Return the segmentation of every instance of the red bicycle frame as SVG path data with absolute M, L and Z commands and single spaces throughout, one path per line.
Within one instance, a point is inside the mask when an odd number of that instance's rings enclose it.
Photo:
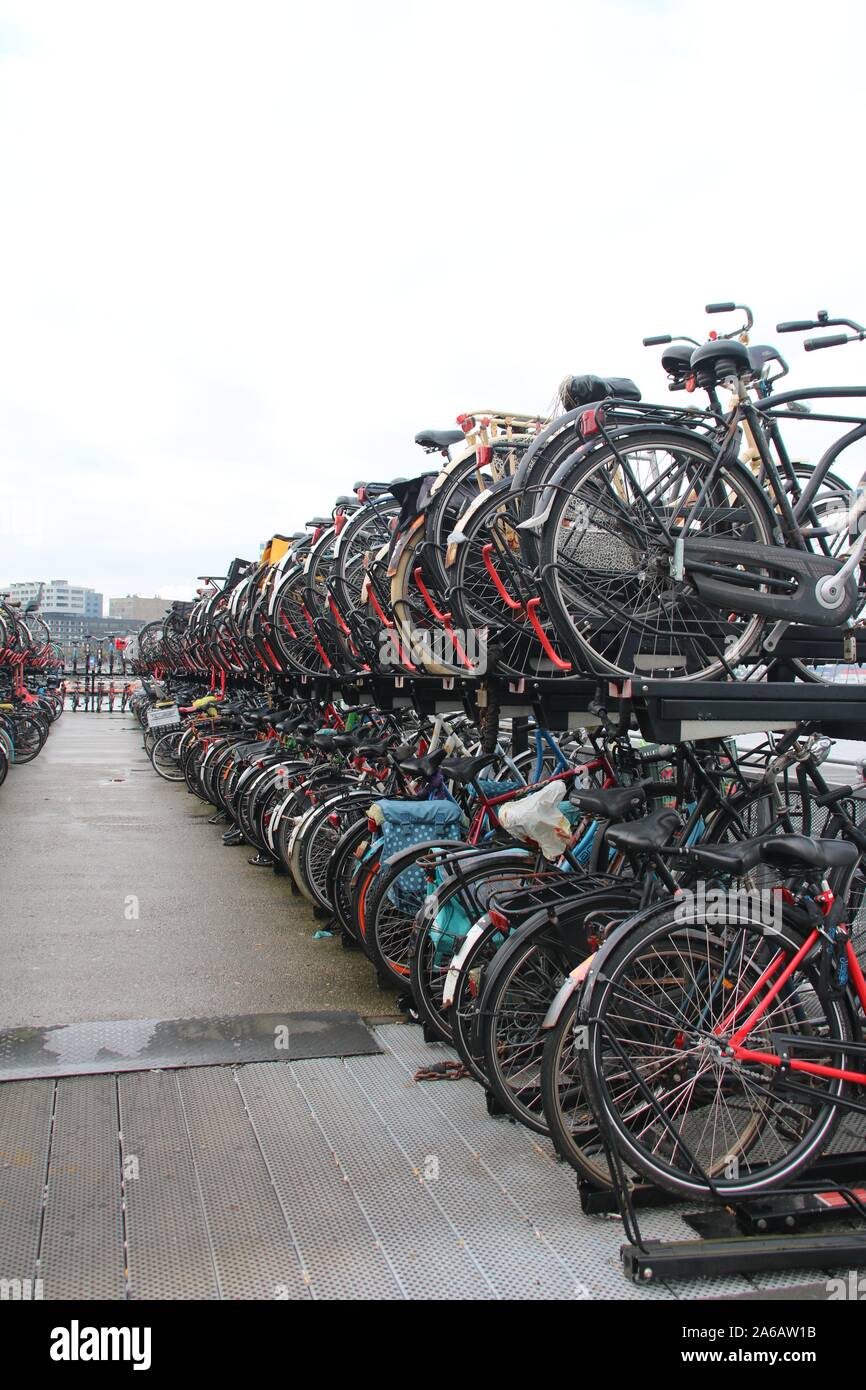
M 847 1081 L 860 1085 L 866 1085 L 866 1073 L 853 1071 L 820 1063 L 791 1058 L 784 1062 L 778 1054 L 753 1050 L 743 1046 L 743 1041 L 818 941 L 819 933 L 816 927 L 808 935 L 802 946 L 791 958 L 783 970 L 784 954 L 780 951 L 736 1008 L 718 1024 L 714 1031 L 717 1036 L 728 1032 L 731 1026 L 765 986 L 769 985 L 766 995 L 730 1037 L 727 1048 L 735 1060 L 779 1068 L 785 1066 L 793 1072 Z M 849 977 L 853 982 L 861 1007 L 866 1015 L 866 981 L 850 937 L 846 943 L 846 955 Z

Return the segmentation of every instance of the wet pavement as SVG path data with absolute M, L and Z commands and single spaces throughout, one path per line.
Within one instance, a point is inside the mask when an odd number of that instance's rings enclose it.
M 64 1025 L 88 1020 L 169 1019 L 307 1011 L 353 1010 L 365 1017 L 394 1016 L 394 995 L 378 990 L 370 965 L 360 953 L 343 951 L 337 938 L 312 939 L 320 927 L 305 899 L 293 896 L 287 879 L 248 865 L 249 847 L 224 848 L 220 828 L 207 824 L 211 811 L 186 792 L 185 785 L 166 783 L 154 773 L 142 749 L 141 731 L 131 715 L 65 712 L 36 761 L 11 770 L 0 794 L 0 1028 Z

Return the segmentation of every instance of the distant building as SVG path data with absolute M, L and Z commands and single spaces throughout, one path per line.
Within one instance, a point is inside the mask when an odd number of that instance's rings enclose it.
M 63 646 L 67 646 L 73 643 L 83 646 L 88 635 L 95 643 L 110 637 L 125 637 L 140 630 L 144 623 L 139 620 L 120 620 L 108 618 L 88 619 L 77 617 L 40 612 L 48 626 L 53 640 Z
M 21 603 L 22 608 L 31 601 L 38 601 L 41 615 L 47 619 L 52 616 L 78 618 L 85 621 L 102 619 L 103 609 L 103 594 L 89 588 L 70 584 L 67 580 L 31 581 L 11 583 L 3 590 L 9 592 L 11 599 Z
M 108 618 L 86 619 L 77 617 L 42 614 L 49 628 L 51 641 L 61 649 L 65 670 L 83 673 L 89 651 L 97 670 L 104 671 L 125 669 L 134 654 L 137 634 L 145 624 L 142 620 L 120 620 Z M 115 639 L 125 639 L 126 646 L 121 654 L 115 647 Z
M 140 620 L 144 622 L 155 621 L 163 617 L 171 605 L 171 601 L 157 597 L 145 597 L 135 594 L 109 599 L 109 615 L 112 620 Z

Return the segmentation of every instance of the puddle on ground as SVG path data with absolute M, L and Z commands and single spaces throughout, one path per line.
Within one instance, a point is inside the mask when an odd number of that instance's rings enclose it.
M 324 1057 L 373 1055 L 383 1051 L 367 1026 L 354 1011 L 333 1011 L 210 1017 L 187 1019 L 87 1022 L 51 1027 L 22 1027 L 0 1031 L 0 1081 L 25 1077 L 55 1076 L 271 1061 L 303 1060 Z

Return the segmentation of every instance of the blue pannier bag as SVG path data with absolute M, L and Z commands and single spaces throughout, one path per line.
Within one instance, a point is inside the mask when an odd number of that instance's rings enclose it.
M 456 803 L 447 800 L 423 801 L 383 800 L 375 804 L 381 816 L 382 851 L 381 860 L 383 865 L 392 856 L 415 845 L 428 841 L 461 839 L 465 820 L 460 808 Z M 399 875 L 388 891 L 388 897 L 401 912 L 414 915 L 423 903 L 428 891 L 426 876 L 420 866 L 412 865 Z

